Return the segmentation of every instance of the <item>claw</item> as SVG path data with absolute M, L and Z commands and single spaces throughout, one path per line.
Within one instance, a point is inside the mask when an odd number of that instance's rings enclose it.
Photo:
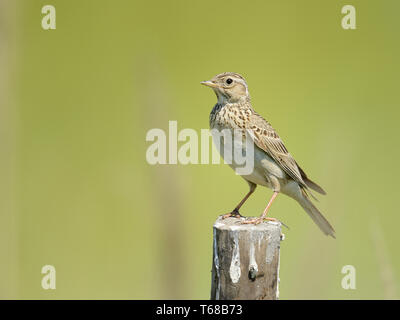
M 280 221 L 281 225 L 282 225 L 288 229 L 289 231 L 290 229 L 287 225 L 282 222 L 283 221 L 278 220 L 279 223 Z

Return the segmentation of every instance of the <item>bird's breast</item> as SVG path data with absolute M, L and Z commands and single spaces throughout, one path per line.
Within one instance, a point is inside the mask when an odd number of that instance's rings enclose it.
M 245 134 L 246 126 L 245 122 L 247 116 L 246 112 L 237 108 L 233 108 L 229 105 L 222 106 L 217 104 L 213 109 L 210 115 L 210 126 L 214 144 L 224 160 L 232 169 L 236 170 L 243 167 L 243 162 L 238 163 L 235 158 L 235 153 L 240 155 L 241 161 L 244 157 L 248 165 L 252 166 L 252 170 L 241 176 L 245 179 L 256 184 L 271 187 L 268 178 L 271 174 L 279 179 L 285 179 L 286 175 L 279 165 L 263 150 L 256 146 L 250 135 Z
M 239 104 L 231 104 L 227 103 L 223 105 L 217 103 L 212 110 L 210 114 L 210 125 L 211 129 L 216 129 L 220 130 L 225 129 L 242 129 L 246 128 L 246 120 L 248 117 L 249 108 L 244 108 Z

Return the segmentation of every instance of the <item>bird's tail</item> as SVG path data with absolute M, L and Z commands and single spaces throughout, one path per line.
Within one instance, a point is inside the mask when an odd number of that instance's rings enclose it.
M 335 238 L 335 231 L 328 221 L 322 214 L 314 205 L 311 201 L 305 190 L 301 187 L 301 197 L 297 199 L 299 203 L 321 230 L 325 235 L 329 235 Z

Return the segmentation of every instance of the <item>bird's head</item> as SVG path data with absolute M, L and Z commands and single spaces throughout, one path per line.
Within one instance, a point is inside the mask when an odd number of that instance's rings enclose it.
M 204 85 L 212 88 L 216 94 L 218 99 L 218 103 L 234 103 L 240 101 L 247 101 L 250 99 L 247 84 L 244 78 L 239 74 L 230 72 L 226 72 L 217 75 L 209 81 L 204 81 L 200 83 Z

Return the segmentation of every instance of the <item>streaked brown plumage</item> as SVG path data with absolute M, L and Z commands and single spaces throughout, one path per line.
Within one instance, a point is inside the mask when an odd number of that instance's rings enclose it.
M 246 81 L 240 74 L 227 72 L 217 75 L 212 80 L 201 83 L 212 88 L 217 95 L 218 101 L 212 110 L 210 116 L 210 128 L 219 130 L 230 129 L 250 130 L 255 150 L 255 168 L 251 174 L 241 176 L 249 183 L 250 191 L 228 216 L 240 216 L 239 209 L 253 192 L 258 184 L 271 188 L 275 192 L 260 218 L 250 220 L 243 223 L 261 223 L 264 219 L 271 220 L 276 219 L 267 217 L 267 212 L 278 193 L 283 193 L 297 200 L 304 209 L 325 234 L 335 237 L 335 231 L 329 223 L 312 203 L 309 196 L 309 188 L 321 194 L 326 194 L 322 188 L 309 179 L 285 147 L 282 140 L 269 123 L 252 108 Z M 235 163 L 230 166 L 235 168 Z

